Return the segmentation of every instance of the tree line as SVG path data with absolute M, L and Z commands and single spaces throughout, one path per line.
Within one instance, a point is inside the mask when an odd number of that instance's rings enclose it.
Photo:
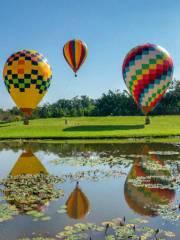
M 43 105 L 36 108 L 30 118 L 32 119 L 45 118 L 73 117 L 80 116 L 129 116 L 142 115 L 140 108 L 136 104 L 133 99 L 125 89 L 123 92 L 117 91 L 119 90 L 113 91 L 109 90 L 108 93 L 103 93 L 101 97 L 97 99 L 93 99 L 86 96 L 75 97 L 71 99 L 60 99 L 56 102 L 51 104 L 50 103 L 46 103 Z M 161 100 L 156 107 L 151 113 L 151 115 L 176 115 L 180 114 L 180 81 L 174 80 L 169 90 L 166 94 Z M 10 121 L 21 120 L 23 116 L 19 109 L 16 107 L 6 110 L 0 109 L 0 121 Z

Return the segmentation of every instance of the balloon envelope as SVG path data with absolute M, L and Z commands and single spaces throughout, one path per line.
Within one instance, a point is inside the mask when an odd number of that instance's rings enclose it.
M 126 85 L 129 90 L 135 101 L 142 110 L 144 114 L 148 114 L 155 107 L 158 102 L 163 96 L 168 88 L 172 79 L 173 71 L 173 63 L 172 59 L 166 50 L 159 46 L 154 44 L 148 44 L 141 45 L 134 48 L 127 54 L 124 60 L 122 68 L 123 77 Z
M 4 66 L 3 75 L 5 84 L 8 91 L 12 98 L 16 104 L 26 115 L 30 115 L 37 105 L 41 100 L 46 93 L 49 87 L 52 76 L 52 72 L 50 66 L 47 61 L 42 55 L 37 52 L 33 50 L 22 50 L 15 53 L 9 57 Z
M 74 72 L 76 73 L 81 66 L 84 62 L 87 56 L 88 50 L 87 45 L 83 42 L 82 41 L 77 39 L 74 39 L 69 41 L 64 45 L 63 50 L 64 57 L 67 62 Z

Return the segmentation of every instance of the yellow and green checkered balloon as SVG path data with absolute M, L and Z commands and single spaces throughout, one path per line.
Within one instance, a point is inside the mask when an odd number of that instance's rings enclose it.
M 31 114 L 33 109 L 35 109 L 37 105 L 41 100 L 46 93 L 50 85 L 52 74 L 51 68 L 47 61 L 47 59 L 37 52 L 33 50 L 21 50 L 11 55 L 6 62 L 4 66 L 3 75 L 5 84 L 8 91 L 14 101 L 19 108 L 27 115 Z

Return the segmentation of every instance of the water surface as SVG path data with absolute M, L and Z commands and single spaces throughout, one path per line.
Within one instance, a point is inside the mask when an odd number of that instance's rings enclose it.
M 122 144 L 70 144 L 64 143 L 60 144 L 34 143 L 19 144 L 13 143 L 0 143 L 0 178 L 4 179 L 21 174 L 26 177 L 27 174 L 36 174 L 40 173 L 49 176 L 58 176 L 64 180 L 64 183 L 49 184 L 49 188 L 60 189 L 64 191 L 64 195 L 53 201 L 46 199 L 46 204 L 39 204 L 39 206 L 35 206 L 35 210 L 41 212 L 50 218 L 47 221 L 27 215 L 26 204 L 10 201 L 7 203 L 16 206 L 20 213 L 11 219 L 0 223 L 0 239 L 4 240 L 19 239 L 25 237 L 31 238 L 39 235 L 56 238 L 57 233 L 63 230 L 64 226 L 80 223 L 85 223 L 89 222 L 100 224 L 105 221 L 115 218 L 122 218 L 122 221 L 128 222 L 135 218 L 140 218 L 148 220 L 148 225 L 156 229 L 165 229 L 174 232 L 176 237 L 166 239 L 179 239 L 178 230 L 180 224 L 179 219 L 175 221 L 166 216 L 166 219 L 159 211 L 159 206 L 163 206 L 167 205 L 171 208 L 180 204 L 180 197 L 178 185 L 174 186 L 174 181 L 178 179 L 180 168 L 180 145 L 176 144 L 146 144 L 142 143 Z M 92 239 L 105 239 L 105 235 L 104 232 L 91 232 Z M 1 197 L 6 196 L 11 194 L 5 185 L 1 184 Z M 58 210 L 66 203 L 67 209 L 59 213 Z M 0 203 L 4 204 L 7 200 L 2 198 Z M 155 176 L 149 180 L 148 176 Z M 179 215 L 178 208 L 175 214 Z M 141 182 L 135 182 L 138 178 Z

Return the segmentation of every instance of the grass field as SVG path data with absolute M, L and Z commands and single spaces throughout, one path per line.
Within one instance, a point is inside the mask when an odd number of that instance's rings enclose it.
M 144 125 L 144 117 L 139 116 L 137 117 L 83 117 L 67 118 L 67 124 L 65 124 L 65 118 L 51 119 L 44 119 L 34 120 L 30 121 L 28 127 L 21 122 L 5 123 L 0 123 L 0 139 L 16 139 L 20 138 L 43 139 L 95 139 L 116 138 L 120 139 L 124 138 L 149 137 L 167 137 L 180 136 L 180 116 L 169 116 L 151 117 L 151 125 Z

